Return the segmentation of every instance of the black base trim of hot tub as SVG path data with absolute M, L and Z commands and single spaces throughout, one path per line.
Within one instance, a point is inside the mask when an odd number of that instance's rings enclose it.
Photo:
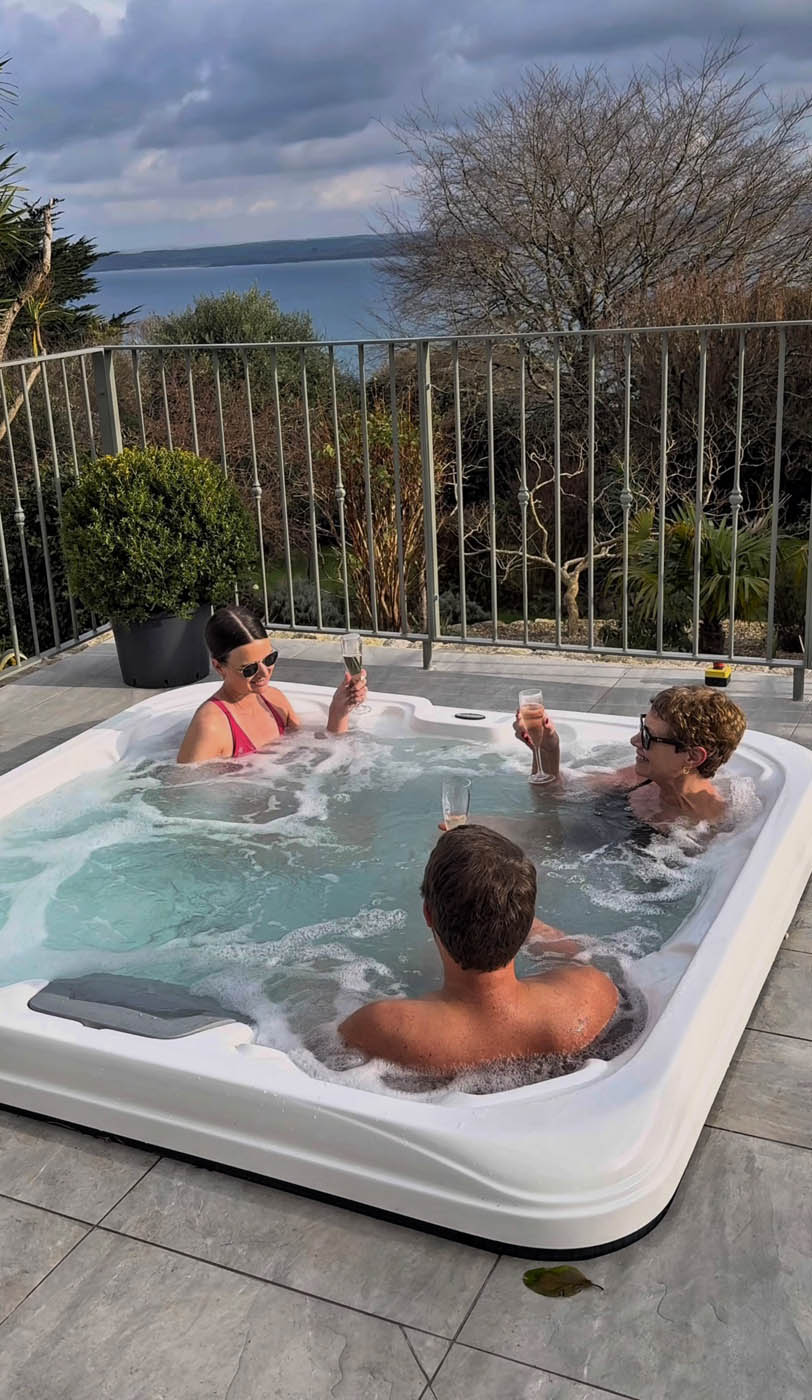
M 679 1188 L 659 1213 L 648 1223 L 629 1235 L 600 1245 L 564 1250 L 533 1248 L 454 1230 L 413 1217 L 370 1206 L 356 1201 L 253 1172 L 144 1141 L 106 1132 L 66 1119 L 57 1118 L 12 1105 L 1 1105 L 9 1111 L 24 1117 L 68 1127 L 91 1136 L 149 1151 L 205 1169 L 217 1171 L 307 1199 L 314 1200 L 383 1221 L 490 1252 L 523 1259 L 563 1261 L 593 1259 L 616 1252 L 633 1244 L 655 1229 L 670 1209 Z

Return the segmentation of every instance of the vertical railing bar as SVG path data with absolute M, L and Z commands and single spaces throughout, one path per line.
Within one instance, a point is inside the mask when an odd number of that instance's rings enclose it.
M 146 451 L 147 443 L 140 376 L 139 361 L 139 352 L 137 348 L 132 348 L 131 353 L 133 379 L 139 423 L 139 430 L 142 448 Z
M 343 588 L 345 624 L 347 630 L 351 630 L 351 618 L 346 543 L 345 503 L 346 491 L 343 482 L 340 430 L 335 365 L 335 348 L 331 344 L 328 351 L 330 369 L 331 401 L 336 471 L 335 499 L 337 503 L 339 522 L 339 540 L 341 556 L 341 573 Z
M 529 642 L 528 558 L 528 534 L 527 515 L 529 500 L 527 480 L 526 433 L 526 361 L 527 347 L 524 338 L 519 341 L 520 359 L 520 398 L 519 411 L 520 451 L 520 486 L 518 497 L 521 516 L 522 593 L 523 617 L 523 639 L 526 646 Z
M 453 369 L 454 418 L 456 488 L 458 519 L 458 559 L 461 641 L 467 640 L 467 609 L 466 584 L 464 488 L 461 417 L 460 372 L 459 363 L 459 342 L 455 339 L 452 343 Z
M 692 629 L 693 657 L 698 657 L 699 649 L 702 529 L 703 525 L 705 426 L 707 375 L 707 333 L 703 331 L 699 337 L 700 352 L 697 421 L 697 449 L 693 572 L 693 608 Z
M 731 562 L 730 571 L 728 655 L 731 660 L 735 653 L 735 634 L 736 614 L 739 514 L 743 499 L 741 487 L 742 437 L 745 364 L 745 330 L 739 332 L 735 440 L 734 483 L 729 498 L 731 509 Z
M 79 460 L 76 443 L 73 415 L 70 393 L 70 388 L 67 375 L 66 360 L 62 359 L 61 364 L 63 388 L 65 400 L 74 475 L 74 479 L 77 483 L 80 478 Z M 92 631 L 96 631 L 98 626 L 96 617 L 91 609 L 89 613 Z
M 495 474 L 494 413 L 493 376 L 493 343 L 489 339 L 486 343 L 487 360 L 486 387 L 487 437 L 488 471 L 488 509 L 491 583 L 491 604 L 493 640 L 498 641 L 498 597 L 497 574 L 496 509 Z
M 55 434 L 50 392 L 46 362 L 41 363 L 41 373 L 46 413 L 46 419 L 52 456 L 59 531 L 59 544 L 62 549 L 62 491 L 58 452 Z M 68 581 L 66 567 L 66 585 L 73 638 L 78 641 L 79 631 L 74 597 Z
M 668 445 L 668 397 L 669 351 L 668 334 L 664 333 L 661 339 L 660 441 L 658 520 L 657 612 L 656 623 L 656 650 L 661 654 L 664 649 L 664 604 L 665 582 L 666 524 Z
M 774 656 L 774 622 L 777 561 L 781 471 L 783 448 L 784 392 L 786 355 L 786 330 L 782 327 L 779 331 L 779 352 L 776 397 L 776 419 L 770 543 L 769 582 L 767 627 L 767 660 L 771 661 Z
M 264 614 L 265 626 L 269 625 L 269 610 L 266 563 L 261 506 L 262 488 L 259 479 L 253 413 L 250 374 L 247 354 L 243 352 L 244 377 L 249 428 L 252 469 L 252 492 L 256 507 L 259 552 L 260 556 Z
M 212 353 L 212 362 L 215 392 L 216 409 L 220 444 L 221 463 L 225 479 L 229 474 L 222 400 L 222 394 L 219 356 L 216 351 Z
M 290 616 L 290 624 L 292 628 L 296 626 L 288 514 L 280 396 L 279 391 L 277 353 L 276 348 L 272 347 L 270 351 L 275 422 L 277 457 L 279 477 L 280 503 Z
M 632 499 L 630 481 L 631 377 L 631 336 L 625 335 L 623 340 L 624 356 L 624 434 L 623 457 L 623 484 L 620 499 L 623 516 L 622 603 L 622 648 L 625 653 L 629 648 L 629 520 Z
M 435 486 L 430 343 L 427 339 L 416 342 L 418 377 L 419 412 L 423 507 L 426 615 L 426 634 L 423 646 L 423 667 L 427 670 L 431 663 L 433 642 L 440 633 L 436 514 L 436 490 Z
M 39 655 L 40 649 L 28 558 L 27 544 L 25 536 L 25 512 L 21 502 L 10 418 L 9 417 L 4 375 L 0 371 L 0 393 L 12 478 L 13 491 L 15 504 L 14 517 L 20 543 L 21 555 L 34 650 L 34 655 Z
M 173 438 L 167 388 L 165 366 L 165 355 L 162 349 L 159 353 L 160 373 L 166 426 L 167 432 L 167 444 L 169 449 L 173 450 Z
M 46 522 L 38 455 L 35 436 L 26 369 L 25 364 L 21 368 L 21 379 L 34 477 L 41 537 L 43 546 L 43 559 L 54 640 L 54 645 L 58 647 L 61 643 L 61 639 L 58 621 L 50 560 L 49 541 Z
M 86 355 L 82 354 L 79 358 L 82 380 L 84 401 L 88 428 L 88 436 L 91 454 L 94 458 L 96 454 L 95 437 L 93 423 L 93 419 L 87 375 Z
M 221 462 L 224 478 L 228 480 L 229 474 L 222 403 L 219 357 L 218 353 L 214 350 L 211 357 L 215 391 L 215 399 L 220 445 Z M 239 606 L 239 590 L 235 580 L 234 591 L 234 603 Z
M 6 598 L 9 627 L 16 665 L 20 666 L 22 655 L 19 643 L 9 565 L 2 516 L 0 512 L 0 561 Z
M 195 456 L 199 455 L 199 446 L 196 411 L 191 352 L 185 355 L 190 409 L 190 417 L 192 432 L 193 449 Z
M 405 574 L 403 539 L 402 492 L 400 466 L 399 417 L 394 344 L 389 344 L 390 415 L 392 434 L 393 458 L 393 475 L 395 498 L 399 601 L 401 624 L 401 632 L 405 635 L 409 632 L 408 607 Z
M 69 385 L 66 366 L 67 362 L 63 358 L 61 365 L 63 388 L 66 406 L 72 460 L 73 464 L 75 481 L 79 481 L 79 462 L 77 452 Z
M 589 337 L 588 383 L 588 535 L 587 539 L 588 561 L 588 646 L 590 650 L 595 647 L 595 619 L 594 615 L 595 593 L 594 526 L 595 498 L 595 408 L 596 386 L 596 346 L 594 337 Z
M 374 540 L 372 506 L 366 392 L 365 348 L 363 343 L 359 343 L 357 348 L 358 352 L 363 470 L 364 476 L 367 542 L 369 562 L 369 577 L 372 631 L 378 633 L 377 588 L 374 552 Z
M 805 670 L 812 668 L 812 490 L 810 496 L 810 507 L 809 528 L 807 542 L 807 560 L 805 610 L 804 641 L 804 655 L 803 662 Z M 800 697 L 803 698 L 803 689 Z
M 323 630 L 322 604 L 321 600 L 317 526 L 315 503 L 315 488 L 313 470 L 309 405 L 305 349 L 300 347 L 300 363 L 305 451 L 308 481 L 309 511 L 312 547 L 313 567 L 316 592 L 316 606 L 318 631 Z
M 561 405 L 560 382 L 560 340 L 556 335 L 553 344 L 554 452 L 554 544 L 555 566 L 555 636 L 556 646 L 560 648 L 562 643 L 562 618 L 561 595 L 562 571 L 562 527 L 561 494 Z

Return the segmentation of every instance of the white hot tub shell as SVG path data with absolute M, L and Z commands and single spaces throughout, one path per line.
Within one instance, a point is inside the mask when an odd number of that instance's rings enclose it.
M 634 963 L 634 975 L 649 1004 L 646 1030 L 626 1052 L 610 1062 L 592 1060 L 574 1074 L 485 1096 L 450 1092 L 440 1101 L 412 1101 L 310 1077 L 283 1052 L 254 1043 L 252 1028 L 234 1021 L 176 1040 L 156 1040 L 38 1013 L 27 1006 L 41 980 L 0 987 L 0 1099 L 5 1104 L 224 1165 L 531 1254 L 597 1252 L 646 1229 L 665 1210 L 679 1183 L 714 1098 L 812 870 L 812 753 L 778 738 L 749 731 L 727 771 L 753 776 L 764 805 L 741 866 L 721 869 L 701 905 L 666 945 Z M 82 773 L 138 756 L 146 739 L 175 730 L 207 691 L 196 687 L 149 699 L 0 778 L 0 812 L 4 817 Z M 499 712 L 465 721 L 417 696 L 370 695 L 371 714 L 353 721 L 437 737 L 507 743 L 513 717 Z M 629 718 L 560 713 L 554 715 L 564 741 L 601 745 L 629 739 Z M 306 718 L 325 713 L 330 693 L 320 686 L 285 687 Z

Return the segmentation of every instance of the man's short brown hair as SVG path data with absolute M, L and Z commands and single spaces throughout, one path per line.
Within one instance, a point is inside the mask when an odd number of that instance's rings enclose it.
M 698 686 L 676 686 L 661 691 L 650 701 L 652 711 L 670 727 L 674 737 L 687 748 L 700 747 L 706 749 L 708 757 L 697 769 L 701 776 L 710 777 L 729 759 L 739 743 L 746 729 L 746 717 L 737 704 L 717 691 Z
M 433 931 L 453 960 L 465 971 L 491 972 L 511 963 L 527 937 L 535 914 L 537 878 L 535 868 L 518 846 L 503 836 L 484 827 L 474 824 L 458 827 L 442 835 L 429 858 L 420 890 L 431 919 Z

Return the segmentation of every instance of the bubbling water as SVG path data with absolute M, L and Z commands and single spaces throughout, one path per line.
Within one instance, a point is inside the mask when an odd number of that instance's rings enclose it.
M 421 994 L 439 983 L 438 956 L 422 919 L 419 885 L 426 858 L 437 837 L 442 776 L 464 776 L 473 780 L 471 821 L 491 820 L 526 849 L 540 871 L 539 914 L 576 937 L 590 929 L 586 958 L 610 960 L 623 994 L 617 1015 L 588 1056 L 612 1058 L 639 1036 L 646 1012 L 634 985 L 634 961 L 671 937 L 699 903 L 726 848 L 735 846 L 761 809 L 753 782 L 739 777 L 725 782 L 730 818 L 722 832 L 676 825 L 665 835 L 639 826 L 622 800 L 608 822 L 584 783 L 567 784 L 561 793 L 533 790 L 526 782 L 527 757 L 514 743 L 490 750 L 472 741 L 443 743 L 418 737 L 358 732 L 335 741 L 300 733 L 267 754 L 182 770 L 170 763 L 174 734 L 141 756 L 75 780 L 2 821 L 0 983 L 109 971 L 176 982 L 251 1017 L 258 1042 L 285 1050 L 306 1072 L 390 1093 L 444 1094 L 450 1088 L 379 1064 L 363 1065 L 339 1042 L 336 1028 L 342 1019 L 369 999 Z M 453 1088 L 479 1094 L 572 1071 L 585 1057 L 484 1067 L 455 1077 Z M 530 952 L 519 955 L 520 973 L 540 970 Z M 618 766 L 626 751 L 607 750 L 605 766 Z

